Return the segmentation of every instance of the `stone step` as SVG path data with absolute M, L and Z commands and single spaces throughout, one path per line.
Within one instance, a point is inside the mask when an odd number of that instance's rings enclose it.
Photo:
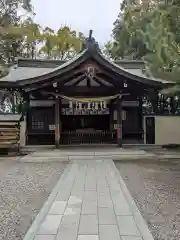
M 111 144 L 95 145 L 91 144 L 88 145 L 74 145 L 62 146 L 61 151 L 68 151 L 66 152 L 72 151 L 76 151 L 81 150 L 85 152 L 92 151 L 105 151 L 110 150 L 114 152 L 115 151 L 119 151 L 119 149 L 115 143 L 115 145 Z M 127 151 L 128 150 L 148 150 L 153 149 L 153 150 L 157 149 L 161 149 L 163 148 L 159 145 L 151 144 L 123 144 L 123 149 Z M 28 146 L 21 147 L 21 152 L 24 153 L 28 154 L 28 153 L 47 150 L 55 150 L 55 146 L 53 145 L 46 145 L 48 146 L 41 145 L 37 146 L 33 145 L 26 145 Z M 59 151 L 58 149 L 57 151 Z
M 94 152 L 74 152 L 70 151 L 66 152 L 57 151 L 47 152 L 49 151 L 39 152 L 35 152 L 29 155 L 29 156 L 38 157 L 71 157 L 79 157 L 98 156 L 117 156 L 132 155 L 130 156 L 137 155 L 144 155 L 148 154 L 146 152 L 142 150 L 138 151 L 139 150 L 129 151 L 125 150 L 127 151 L 121 150 L 123 151 L 114 151 Z
M 38 163 L 47 162 L 69 162 L 75 160 L 98 160 L 111 159 L 121 161 L 133 160 L 148 159 L 154 159 L 156 156 L 153 154 L 146 153 L 144 154 L 131 154 L 125 153 L 127 154 L 105 154 L 101 153 L 103 154 L 93 155 L 69 155 L 51 156 L 36 156 L 35 154 L 24 156 L 26 157 L 21 158 L 20 162 L 34 162 Z

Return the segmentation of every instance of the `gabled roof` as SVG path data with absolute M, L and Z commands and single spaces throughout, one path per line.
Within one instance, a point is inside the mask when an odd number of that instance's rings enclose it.
M 10 71 L 8 75 L 0 79 L 0 87 L 2 86 L 8 85 L 16 87 L 22 87 L 29 84 L 41 81 L 45 81 L 56 76 L 60 76 L 67 73 L 71 71 L 90 58 L 95 60 L 99 64 L 107 69 L 111 70 L 113 72 L 117 75 L 126 77 L 131 80 L 150 85 L 154 87 L 160 87 L 165 84 L 173 84 L 169 82 L 161 79 L 150 78 L 144 75 L 142 71 L 144 65 L 143 61 L 129 61 L 125 60 L 113 62 L 105 57 L 101 52 L 99 48 L 97 43 L 95 42 L 94 38 L 87 38 L 84 48 L 77 56 L 66 62 L 57 60 L 44 60 L 40 59 L 36 60 L 28 59 L 19 59 L 16 66 L 11 67 Z

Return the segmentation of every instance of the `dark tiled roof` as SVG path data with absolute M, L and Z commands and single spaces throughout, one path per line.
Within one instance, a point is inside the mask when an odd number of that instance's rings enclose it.
M 87 60 L 92 59 L 99 64 L 117 75 L 122 76 L 131 80 L 141 83 L 150 85 L 158 88 L 165 84 L 170 82 L 160 79 L 156 79 L 152 77 L 148 77 L 143 74 L 142 70 L 144 67 L 143 61 L 132 61 L 124 60 L 113 62 L 105 57 L 100 50 L 94 38 L 90 35 L 86 40 L 85 47 L 77 56 L 66 62 L 57 60 L 48 60 L 38 59 L 34 60 L 30 59 L 19 59 L 16 66 L 12 67 L 8 75 L 0 79 L 1 86 L 25 87 L 29 84 L 33 84 L 41 81 L 46 82 L 53 78 L 57 76 L 62 76 L 67 74 L 77 68 L 81 64 Z
M 45 75 L 55 70 L 64 66 L 65 65 L 69 64 L 69 60 L 68 62 L 55 60 L 44 60 L 20 59 L 17 64 L 10 68 L 9 74 L 4 77 L 0 79 L 0 81 L 9 82 L 14 82 Z M 132 61 L 123 60 L 119 61 L 116 61 L 115 63 L 117 67 L 125 71 L 137 76 L 148 79 L 146 75 L 142 73 L 142 70 L 144 66 L 144 62 L 142 61 Z M 156 81 L 164 83 L 168 83 L 168 81 L 160 79 L 156 79 L 151 77 L 150 79 L 154 81 Z

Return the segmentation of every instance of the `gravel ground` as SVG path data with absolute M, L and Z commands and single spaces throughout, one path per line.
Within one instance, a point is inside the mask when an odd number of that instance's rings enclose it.
M 155 164 L 141 163 L 117 163 L 116 161 L 116 165 L 119 170 L 127 186 L 139 209 L 147 222 L 155 240 L 180 240 L 180 164 L 167 164 L 159 163 Z
M 6 174 L 2 177 L 0 177 L 0 239 L 7 240 L 22 240 L 25 234 L 46 200 L 57 182 L 64 169 L 66 165 L 61 163 L 44 163 L 40 164 L 32 163 L 21 163 L 17 162 L 17 163 L 10 167 L 8 172 L 6 168 Z

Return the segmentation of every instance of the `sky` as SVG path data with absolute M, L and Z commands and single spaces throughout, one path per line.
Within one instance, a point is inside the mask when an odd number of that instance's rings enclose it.
M 93 35 L 100 44 L 103 44 L 109 40 L 110 40 L 111 33 L 113 26 L 113 22 L 115 21 L 118 14 L 120 10 L 120 4 L 121 0 L 76 0 L 31 0 L 36 14 L 34 20 L 38 23 L 44 27 L 47 26 L 51 28 L 56 30 L 62 26 L 67 25 L 74 30 L 82 32 L 87 36 L 91 28 L 93 31 Z

